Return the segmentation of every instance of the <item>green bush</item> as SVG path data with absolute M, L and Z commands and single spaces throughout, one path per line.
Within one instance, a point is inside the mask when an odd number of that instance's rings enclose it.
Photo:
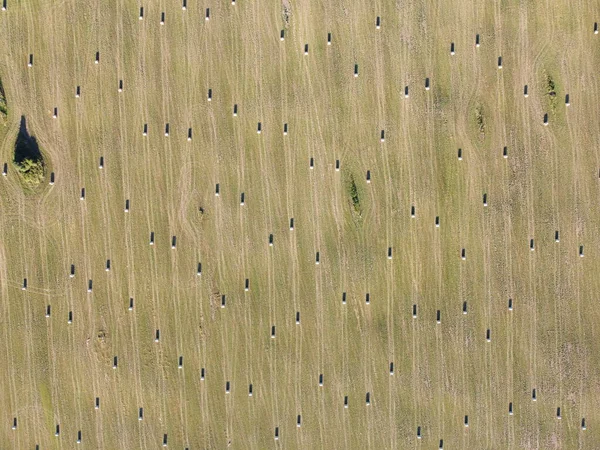
M 42 182 L 44 175 L 44 165 L 42 159 L 35 160 L 30 158 L 26 158 L 19 162 L 14 161 L 14 163 L 18 171 L 21 175 L 25 183 L 30 186 L 34 186 Z
M 8 111 L 5 93 L 3 88 L 2 81 L 0 78 L 0 116 L 6 116 Z
M 481 134 L 485 134 L 485 120 L 484 116 L 483 107 L 482 105 L 478 105 L 476 108 L 475 112 L 475 116 L 478 129 Z
M 357 186 L 353 175 L 350 174 L 348 185 L 348 193 L 351 199 L 353 207 L 356 213 L 360 215 L 361 211 L 360 199 Z
M 555 83 L 553 79 L 550 75 L 546 75 L 546 84 L 547 94 L 551 97 L 555 97 L 556 95 L 556 87 Z

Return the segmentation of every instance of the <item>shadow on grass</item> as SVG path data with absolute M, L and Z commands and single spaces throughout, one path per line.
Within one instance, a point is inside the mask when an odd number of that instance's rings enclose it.
M 35 137 L 30 135 L 27 129 L 25 116 L 21 116 L 19 131 L 15 144 L 14 161 L 16 165 L 21 165 L 26 158 L 36 162 L 42 161 L 42 155 L 39 146 Z

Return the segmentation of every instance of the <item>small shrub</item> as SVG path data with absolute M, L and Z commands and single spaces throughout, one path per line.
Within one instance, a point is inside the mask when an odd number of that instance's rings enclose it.
M 26 187 L 31 188 L 35 187 L 43 181 L 45 172 L 45 165 L 43 156 L 40 150 L 39 146 L 35 137 L 30 135 L 27 129 L 25 116 L 22 116 L 18 135 L 15 142 L 13 163 Z
M 349 178 L 348 185 L 348 193 L 350 197 L 354 211 L 360 215 L 361 211 L 360 199 L 357 186 L 353 175 L 351 174 Z
M 4 89 L 2 84 L 2 80 L 0 78 L 0 116 L 2 116 L 6 117 L 8 112 L 8 109 Z
M 485 122 L 483 110 L 483 106 L 482 105 L 478 105 L 475 110 L 475 113 L 476 123 L 481 134 L 485 134 Z
M 548 74 L 546 74 L 546 90 L 550 100 L 550 106 L 552 111 L 554 111 L 556 107 L 557 96 L 555 80 L 554 82 L 553 78 Z
M 25 183 L 30 186 L 35 186 L 42 182 L 44 177 L 44 165 L 42 159 L 35 160 L 30 158 L 26 158 L 21 161 L 17 163 L 15 160 L 14 164 L 17 170 L 21 175 Z
M 547 94 L 551 97 L 555 97 L 556 95 L 556 88 L 555 83 L 551 76 L 547 74 L 546 77 L 546 84 Z

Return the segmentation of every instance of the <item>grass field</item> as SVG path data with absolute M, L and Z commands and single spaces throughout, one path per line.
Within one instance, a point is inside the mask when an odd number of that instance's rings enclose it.
M 600 35 L 593 34 L 600 4 L 591 1 L 387 2 L 224 0 L 209 2 L 170 0 L 151 1 L 9 0 L 0 15 L 0 73 L 8 114 L 0 113 L 0 165 L 8 164 L 0 187 L 0 447 L 16 449 L 157 449 L 168 435 L 168 448 L 435 449 L 468 449 L 600 449 L 600 233 Z M 12 162 L 22 116 L 41 149 L 47 173 L 38 188 L 26 187 Z

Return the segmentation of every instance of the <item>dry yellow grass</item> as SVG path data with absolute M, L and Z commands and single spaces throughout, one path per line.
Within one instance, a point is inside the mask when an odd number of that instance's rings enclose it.
M 141 21 L 138 1 L 10 0 L 0 15 L 0 72 L 10 113 L 0 131 L 0 163 L 9 163 L 8 175 L 0 180 L 0 446 L 4 448 L 74 448 L 81 429 L 81 448 L 155 449 L 167 433 L 169 448 L 437 448 L 442 438 L 445 448 L 599 448 L 600 353 L 598 324 L 600 195 L 599 36 L 592 33 L 600 8 L 595 2 L 397 2 L 224 1 L 205 3 L 189 0 L 185 12 L 179 0 L 145 2 Z M 48 176 L 37 194 L 25 193 L 11 162 L 21 115 L 46 156 Z M 352 207 L 350 179 L 355 179 L 360 208 Z M 548 95 L 548 76 L 554 81 L 555 96 Z

